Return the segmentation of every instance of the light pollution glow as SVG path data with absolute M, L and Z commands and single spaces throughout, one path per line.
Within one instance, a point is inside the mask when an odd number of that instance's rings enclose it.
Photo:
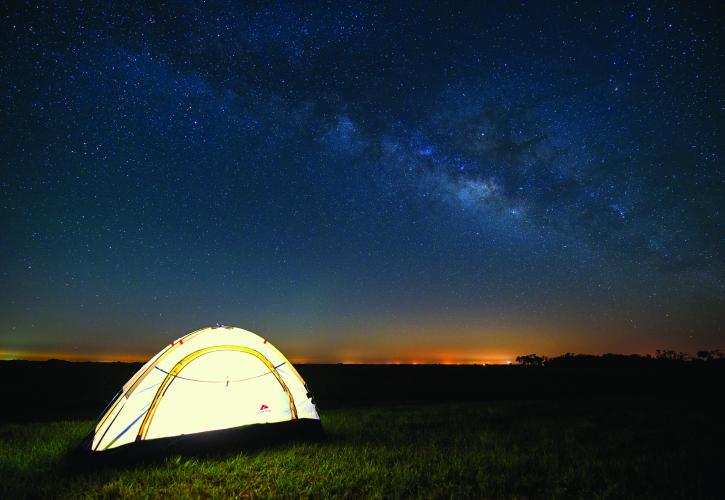
M 577 334 L 578 329 L 572 326 L 540 324 L 537 329 L 527 329 L 525 324 L 504 326 L 469 317 L 452 329 L 441 321 L 432 318 L 402 321 L 373 325 L 369 323 L 345 329 L 346 335 L 337 335 L 339 326 L 309 330 L 295 329 L 286 324 L 272 329 L 249 324 L 248 329 L 268 339 L 295 364 L 504 364 L 515 361 L 518 355 L 533 353 L 548 356 L 556 356 L 569 352 L 600 354 L 609 352 L 645 354 L 664 347 L 651 339 L 643 331 L 641 336 L 617 341 L 621 348 L 613 351 L 611 343 L 597 342 Z M 196 329 L 175 327 L 150 332 L 116 324 L 100 335 L 97 331 L 64 331 L 58 327 L 46 329 L 45 338 L 30 345 L 17 344 L 0 347 L 0 359 L 91 361 L 110 362 L 145 362 L 172 340 Z M 20 341 L 25 337 L 19 335 L 14 338 Z
M 332 364 L 336 363 L 351 364 L 442 364 L 446 365 L 467 364 L 507 364 L 513 361 L 516 355 L 494 354 L 469 355 L 465 357 L 453 354 L 421 353 L 414 355 L 409 353 L 405 356 L 391 357 L 378 357 L 360 352 L 361 353 L 348 353 L 334 357 L 310 357 L 290 355 L 289 360 L 295 364 Z M 53 359 L 76 362 L 112 362 L 143 363 L 152 357 L 154 353 L 99 353 L 74 351 L 70 352 L 30 351 L 0 351 L 0 360 L 12 360 L 45 361 Z

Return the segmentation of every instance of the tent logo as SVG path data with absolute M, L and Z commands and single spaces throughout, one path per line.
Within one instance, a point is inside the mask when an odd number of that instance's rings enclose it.
M 265 404 L 262 404 L 259 409 L 259 412 L 268 411 L 270 411 L 269 407 Z

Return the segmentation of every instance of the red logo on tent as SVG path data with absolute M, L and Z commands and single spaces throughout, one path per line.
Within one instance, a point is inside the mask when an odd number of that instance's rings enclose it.
M 269 408 L 266 404 L 262 404 L 259 411 L 261 411 L 268 410 Z

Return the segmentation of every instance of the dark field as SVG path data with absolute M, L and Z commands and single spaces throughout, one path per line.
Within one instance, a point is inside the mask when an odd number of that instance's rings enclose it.
M 722 405 L 723 364 L 655 364 L 644 366 L 492 367 L 420 366 L 299 366 L 301 372 L 316 395 L 327 436 L 322 441 L 286 443 L 193 456 L 169 456 L 149 462 L 90 468 L 76 463 L 72 451 L 93 425 L 95 416 L 138 365 L 114 364 L 1 362 L 2 400 L 11 402 L 0 413 L 0 497 L 47 496 L 234 496 L 515 497 L 723 497 L 725 414 Z

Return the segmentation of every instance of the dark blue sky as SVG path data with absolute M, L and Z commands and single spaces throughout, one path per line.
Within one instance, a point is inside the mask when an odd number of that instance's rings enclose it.
M 237 325 L 267 336 L 294 359 L 326 361 L 502 361 L 526 352 L 648 352 L 660 347 L 688 350 L 723 347 L 725 324 L 722 7 L 713 3 L 472 3 L 358 3 L 260 4 L 175 2 L 164 4 L 36 2 L 3 7 L 1 37 L 0 236 L 0 351 L 6 356 L 74 355 L 105 359 L 152 354 L 168 341 L 198 327 L 217 322 Z

